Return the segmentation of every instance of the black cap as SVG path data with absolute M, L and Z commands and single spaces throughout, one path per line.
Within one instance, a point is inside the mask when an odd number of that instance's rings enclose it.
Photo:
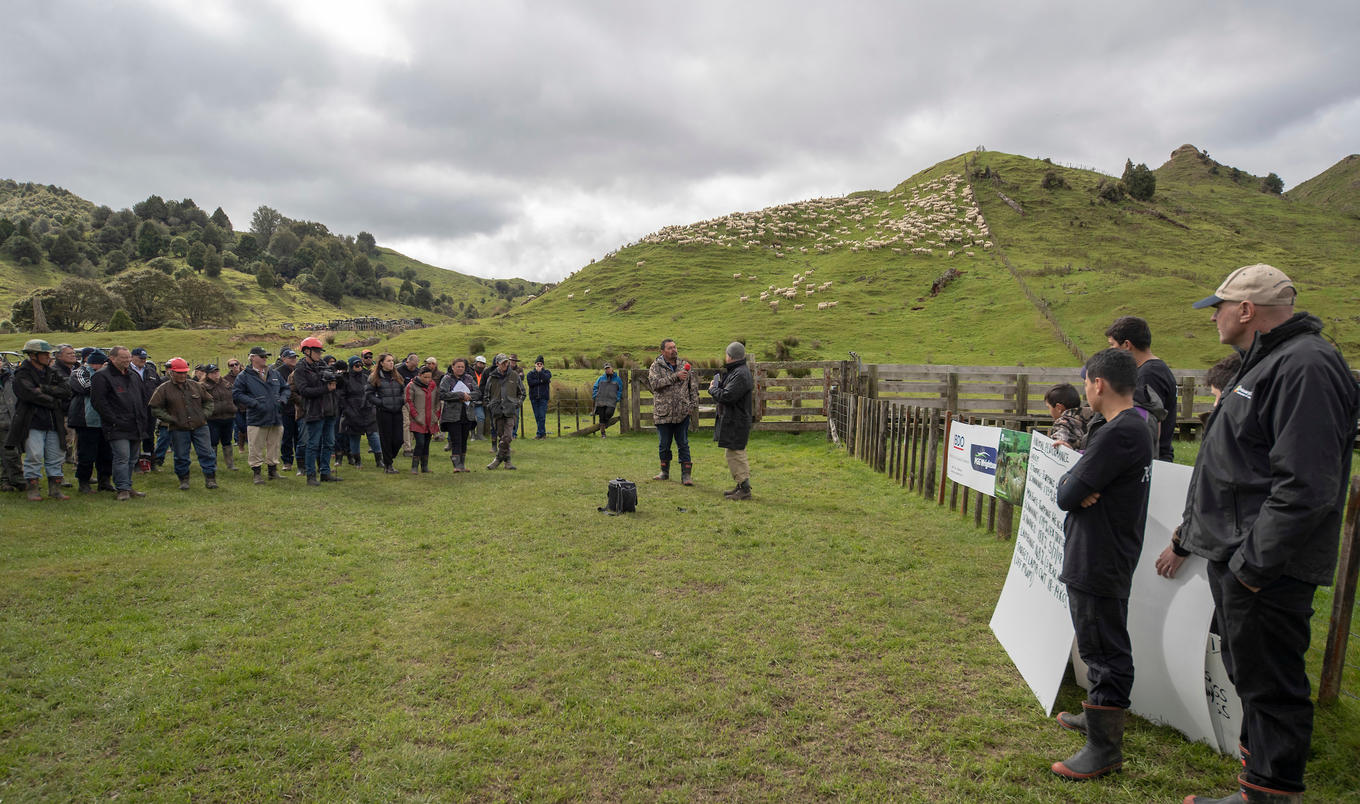
M 145 358 L 149 357 L 147 350 L 142 347 L 138 347 L 131 350 L 131 356 Z
M 270 356 L 270 353 L 261 346 L 255 346 L 250 349 L 248 354 L 260 356 L 266 358 Z

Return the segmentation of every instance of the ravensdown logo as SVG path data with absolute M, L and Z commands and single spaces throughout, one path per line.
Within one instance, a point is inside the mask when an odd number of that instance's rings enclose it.
M 997 448 L 974 445 L 972 450 L 971 459 L 972 466 L 975 471 L 986 474 L 994 475 L 996 470 Z

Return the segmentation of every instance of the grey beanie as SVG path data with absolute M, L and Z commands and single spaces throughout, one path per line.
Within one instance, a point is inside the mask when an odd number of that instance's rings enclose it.
M 747 354 L 744 345 L 738 341 L 734 341 L 727 346 L 726 353 L 727 357 L 732 360 L 743 360 Z

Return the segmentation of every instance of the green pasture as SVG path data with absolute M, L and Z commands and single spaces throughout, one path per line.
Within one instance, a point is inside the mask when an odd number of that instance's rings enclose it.
M 817 436 L 758 434 L 751 443 L 754 501 L 731 504 L 721 452 L 700 434 L 694 440 L 696 487 L 654 482 L 656 446 L 651 436 L 516 442 L 517 470 L 451 475 L 445 453 L 437 453 L 431 476 L 344 470 L 345 483 L 310 489 L 294 476 L 257 489 L 246 471 L 221 472 L 221 490 L 178 492 L 171 472 L 138 479 L 148 498 L 118 505 L 107 495 L 31 505 L 14 493 L 0 497 L 0 799 L 10 801 L 127 800 L 336 801 L 963 801 L 1118 802 L 1177 801 L 1190 792 L 1228 791 L 1237 764 L 1167 729 L 1132 719 L 1123 774 L 1090 785 L 1061 782 L 1047 770 L 1081 743 L 1047 719 L 987 626 L 1013 546 L 900 488 Z M 1360 801 L 1360 704 L 1347 696 L 1319 714 L 1308 780 L 1314 801 Z M 616 518 L 599 512 L 608 478 L 639 479 L 639 512 Z M 1083 694 L 1069 682 L 1058 706 L 1074 708 Z M 469 463 L 480 467 L 490 451 L 476 442 Z

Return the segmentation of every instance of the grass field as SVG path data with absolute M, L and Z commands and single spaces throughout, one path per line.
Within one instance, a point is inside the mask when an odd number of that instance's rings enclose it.
M 1080 744 L 1046 718 L 987 627 L 1012 547 L 901 490 L 817 437 L 758 434 L 751 447 L 755 501 L 729 504 L 717 493 L 729 485 L 719 451 L 700 435 L 694 441 L 697 487 L 640 481 L 638 514 L 612 517 L 598 512 L 609 477 L 640 479 L 655 471 L 655 443 L 649 436 L 516 442 L 520 471 L 451 475 L 442 452 L 426 477 L 347 470 L 345 483 L 308 490 L 297 477 L 256 489 L 245 472 L 223 472 L 220 491 L 175 492 L 169 472 L 148 478 L 148 499 L 118 506 L 106 496 L 37 505 L 4 494 L 0 543 L 0 799 L 10 800 L 717 801 L 1176 801 L 1189 792 L 1227 791 L 1235 762 L 1135 717 L 1127 735 L 1125 773 L 1088 786 L 1061 782 L 1046 769 Z M 1360 705 L 1346 698 L 1319 715 L 1308 779 L 1313 801 L 1360 801 Z M 1076 706 L 1082 691 L 1068 683 L 1058 706 Z

